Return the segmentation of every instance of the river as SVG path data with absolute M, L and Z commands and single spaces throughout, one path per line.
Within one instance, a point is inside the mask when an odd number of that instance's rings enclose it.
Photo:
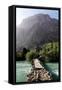
M 29 74 L 32 68 L 32 66 L 31 63 L 29 61 L 16 61 L 16 82 L 27 82 L 27 74 Z M 53 77 L 54 79 L 57 79 L 57 77 L 56 76 L 58 76 L 59 73 L 59 71 L 58 71 L 58 63 L 47 63 L 45 64 L 45 67 L 48 70 L 53 73 Z M 57 75 L 55 76 L 55 75 Z
M 28 61 L 16 61 L 16 82 L 27 82 L 27 74 L 29 74 L 32 68 L 32 66 L 30 62 Z

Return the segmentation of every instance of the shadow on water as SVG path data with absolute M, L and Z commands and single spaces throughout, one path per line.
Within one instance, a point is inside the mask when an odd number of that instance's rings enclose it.
M 48 70 L 50 74 L 51 74 L 54 81 L 60 80 L 59 79 L 59 75 L 58 75 L 53 72 L 52 71 L 52 70 L 48 65 L 44 64 L 42 65 L 44 66 L 46 70 Z

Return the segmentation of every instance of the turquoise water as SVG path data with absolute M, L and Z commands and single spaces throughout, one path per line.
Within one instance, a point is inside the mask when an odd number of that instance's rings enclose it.
M 27 82 L 27 74 L 29 74 L 32 68 L 32 64 L 31 66 L 30 62 L 26 61 L 16 61 L 16 82 Z
M 16 61 L 16 82 L 27 82 L 27 75 L 31 72 L 32 66 L 30 62 L 26 61 Z M 46 63 L 45 66 L 46 69 L 50 71 L 53 75 L 53 79 L 56 80 L 58 79 L 59 71 L 59 66 L 58 65 L 60 64 L 56 63 Z
M 52 74 L 53 80 L 59 80 L 59 63 L 45 63 L 44 67 Z
M 58 77 L 59 74 L 59 70 L 58 72 L 59 68 L 59 64 L 57 63 L 46 63 L 46 64 L 52 72 L 53 73 L 57 75 Z

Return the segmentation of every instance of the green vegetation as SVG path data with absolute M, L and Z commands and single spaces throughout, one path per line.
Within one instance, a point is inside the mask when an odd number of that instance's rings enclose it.
M 43 46 L 39 48 L 39 47 L 34 49 L 28 50 L 26 48 L 22 48 L 24 49 L 20 52 L 16 52 L 16 58 L 17 62 L 19 60 L 26 60 L 33 61 L 31 60 L 37 58 L 43 62 L 58 62 L 59 58 L 59 42 L 49 42 L 51 43 L 47 43 L 43 45 Z
M 34 50 L 29 50 L 31 51 L 26 54 L 26 59 L 31 61 L 31 60 L 36 58 L 39 57 L 39 53 Z
M 42 50 L 41 49 L 39 55 L 43 57 L 45 57 L 45 61 L 58 62 L 59 58 L 59 43 L 57 42 L 51 42 L 53 43 L 48 43 L 43 45 Z
M 25 48 L 22 49 L 24 50 L 16 52 L 16 59 L 17 61 L 21 60 L 25 60 L 26 58 L 26 53 L 30 50 L 28 50 Z

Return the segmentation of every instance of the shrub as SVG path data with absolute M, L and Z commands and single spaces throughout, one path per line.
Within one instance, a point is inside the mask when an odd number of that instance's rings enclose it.
M 26 59 L 30 61 L 32 61 L 32 59 L 38 58 L 39 55 L 38 52 L 34 51 L 36 50 L 32 50 L 26 54 Z
M 53 42 L 51 43 L 47 43 L 43 45 L 42 50 L 40 50 L 39 55 L 43 57 L 45 57 L 45 61 L 47 61 L 46 56 L 48 59 L 48 61 L 55 62 L 57 62 L 59 57 L 59 46 L 58 42 Z
M 25 60 L 26 58 L 26 54 L 29 50 L 25 48 L 22 49 L 24 50 L 16 52 L 16 58 L 17 62 L 19 60 Z

